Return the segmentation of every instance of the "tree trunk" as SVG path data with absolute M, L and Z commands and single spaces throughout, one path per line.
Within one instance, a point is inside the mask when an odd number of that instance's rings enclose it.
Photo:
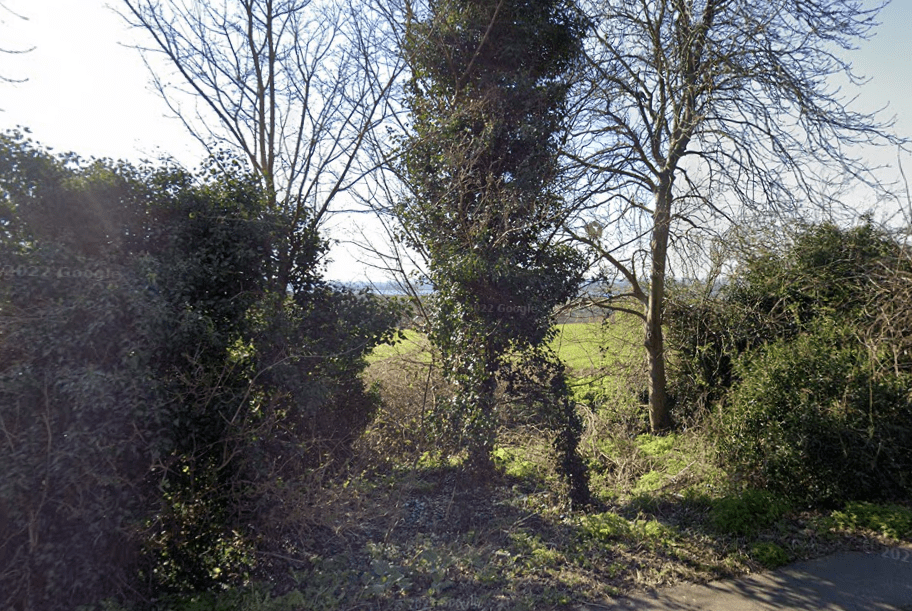
M 648 298 L 645 331 L 645 346 L 647 351 L 649 378 L 649 407 L 650 427 L 653 433 L 665 432 L 671 429 L 672 424 L 667 403 L 664 343 L 662 331 L 666 265 L 671 213 L 672 180 L 670 176 L 663 176 L 656 194 L 653 233 L 651 243 L 651 257 L 652 267 Z
M 477 389 L 471 389 L 477 391 L 478 403 L 476 408 L 478 412 L 469 428 L 468 451 L 468 471 L 475 477 L 481 481 L 488 480 L 494 471 L 493 453 L 496 436 L 496 399 L 497 377 L 487 366 L 488 373 Z
M 468 348 L 475 353 L 471 359 L 472 365 L 482 370 L 472 372 L 468 380 L 469 386 L 460 390 L 467 396 L 474 396 L 477 402 L 469 416 L 469 421 L 466 426 L 468 457 L 468 471 L 480 481 L 488 480 L 494 471 L 493 453 L 497 429 L 497 395 L 499 362 L 504 348 L 477 336 L 475 343 Z M 469 321 L 471 328 L 476 326 Z

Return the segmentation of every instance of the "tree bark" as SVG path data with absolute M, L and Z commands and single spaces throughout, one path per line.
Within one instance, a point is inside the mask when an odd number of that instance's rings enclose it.
M 465 389 L 469 392 L 477 390 L 478 394 L 477 417 L 473 418 L 470 426 L 468 444 L 468 471 L 480 481 L 489 479 L 494 470 L 493 453 L 496 436 L 496 393 L 497 389 L 496 360 L 500 356 L 494 354 L 489 350 L 485 350 L 485 376 L 476 389 Z
M 652 264 L 646 316 L 645 345 L 647 352 L 649 379 L 649 406 L 650 428 L 653 433 L 665 432 L 671 429 L 672 424 L 667 403 L 664 343 L 662 328 L 665 290 L 665 280 L 668 242 L 670 229 L 672 190 L 672 179 L 670 175 L 662 176 L 655 200 L 654 221 L 651 245 L 651 258 Z

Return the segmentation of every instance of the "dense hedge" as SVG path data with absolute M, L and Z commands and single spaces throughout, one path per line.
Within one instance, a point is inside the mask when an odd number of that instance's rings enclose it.
M 872 371 L 871 354 L 845 329 L 822 323 L 819 328 L 790 340 L 778 340 L 740 360 L 736 369 L 739 380 L 722 412 L 724 436 L 719 445 L 727 462 L 753 477 L 764 488 L 807 503 L 837 503 L 843 500 L 900 499 L 912 492 L 912 375 L 878 375 Z
M 0 408 L 0 608 L 50 609 L 94 603 L 107 597 L 148 599 L 170 591 L 196 590 L 245 580 L 255 571 L 287 573 L 287 568 L 262 559 L 295 556 L 294 531 L 305 519 L 311 473 L 338 459 L 371 419 L 378 400 L 359 380 L 367 351 L 390 335 L 398 316 L 394 303 L 330 287 L 319 276 L 323 242 L 315 235 L 294 241 L 310 250 L 296 252 L 293 284 L 277 292 L 275 266 L 293 232 L 308 232 L 269 208 L 256 180 L 223 159 L 199 177 L 177 169 L 82 161 L 73 156 L 54 157 L 15 133 L 0 138 Z
M 672 384 L 682 417 L 706 416 L 713 408 L 719 416 L 720 454 L 727 465 L 759 484 L 807 503 L 828 503 L 838 500 L 900 497 L 912 493 L 912 424 L 910 338 L 912 331 L 904 323 L 912 312 L 912 260 L 901 240 L 867 222 L 848 230 L 829 224 L 805 227 L 780 250 L 755 252 L 740 262 L 734 275 L 711 296 L 697 299 L 693 290 L 679 289 L 667 310 L 669 345 L 675 350 Z

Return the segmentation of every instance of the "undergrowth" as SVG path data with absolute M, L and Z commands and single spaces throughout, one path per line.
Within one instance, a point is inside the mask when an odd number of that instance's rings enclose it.
M 383 405 L 373 424 L 356 445 L 351 461 L 321 486 L 302 539 L 287 546 L 299 568 L 280 579 L 254 581 L 246 587 L 161 602 L 151 610 L 230 609 L 276 611 L 288 609 L 414 609 L 418 608 L 567 609 L 582 603 L 604 601 L 630 591 L 688 581 L 703 582 L 770 568 L 839 550 L 876 548 L 912 538 L 912 509 L 903 505 L 850 504 L 834 512 L 811 511 L 765 491 L 743 488 L 718 466 L 710 435 L 697 427 L 667 436 L 648 435 L 638 394 L 644 381 L 635 367 L 614 359 L 615 376 L 610 383 L 596 367 L 585 371 L 576 394 L 586 427 L 581 447 L 590 471 L 594 505 L 587 511 L 571 511 L 565 499 L 546 432 L 507 422 L 493 456 L 498 471 L 486 481 L 471 480 L 462 470 L 463 452 L 438 442 L 427 420 L 434 403 L 445 400 L 449 390 L 433 367 L 433 356 L 422 348 L 374 360 L 365 377 L 383 396 Z

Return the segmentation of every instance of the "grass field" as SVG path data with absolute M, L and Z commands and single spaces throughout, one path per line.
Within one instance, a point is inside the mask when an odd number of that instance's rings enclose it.
M 591 322 L 565 323 L 556 326 L 556 335 L 550 344 L 574 376 L 582 377 L 609 370 L 615 365 L 625 364 L 637 358 L 642 353 L 641 322 L 631 315 L 617 314 L 606 324 Z M 402 330 L 403 338 L 393 344 L 377 346 L 369 358 L 370 364 L 395 359 L 405 359 L 426 362 L 431 360 L 429 341 L 423 333 L 410 329 Z
M 431 358 L 430 349 L 430 344 L 425 334 L 412 329 L 405 329 L 400 332 L 402 337 L 391 344 L 385 344 L 376 347 L 368 358 L 368 362 L 372 364 L 392 360 L 404 359 L 422 362 L 430 362 Z
M 617 313 L 607 323 L 587 322 L 561 324 L 556 327 L 557 334 L 552 342 L 552 346 L 571 372 L 578 376 L 609 370 L 614 366 L 627 364 L 641 357 L 643 353 L 641 334 L 643 324 L 635 317 L 627 314 Z

